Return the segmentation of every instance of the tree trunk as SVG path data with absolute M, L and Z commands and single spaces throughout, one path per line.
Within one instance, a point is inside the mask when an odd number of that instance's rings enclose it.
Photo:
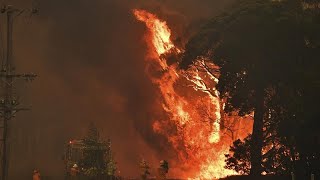
M 251 153 L 251 164 L 250 175 L 257 176 L 261 175 L 262 171 L 262 164 L 261 166 L 262 161 L 262 157 L 263 137 L 263 129 L 264 109 L 264 89 L 262 88 L 257 88 L 256 95 L 256 101 L 254 115 L 254 119 L 252 136 Z

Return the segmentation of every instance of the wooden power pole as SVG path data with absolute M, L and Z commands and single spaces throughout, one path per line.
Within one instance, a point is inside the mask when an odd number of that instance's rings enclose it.
M 12 38 L 13 30 L 13 26 L 14 18 L 22 14 L 25 10 L 17 9 L 10 5 L 6 5 L 1 8 L 1 13 L 6 15 L 6 26 L 7 24 L 6 33 L 6 55 L 3 60 L 1 71 L 0 70 L 1 88 L 2 93 L 0 96 L 0 116 L 1 120 L 0 124 L 0 128 L 2 132 L 0 136 L 2 136 L 0 140 L 1 146 L 1 180 L 8 180 L 8 166 L 9 156 L 8 149 L 9 145 L 8 136 L 8 124 L 18 111 L 27 110 L 27 108 L 20 107 L 19 99 L 15 91 L 15 80 L 19 79 L 23 79 L 27 81 L 33 80 L 37 76 L 34 74 L 17 74 L 15 71 L 15 67 L 12 60 L 13 36 Z M 33 9 L 31 12 L 32 13 L 36 12 Z

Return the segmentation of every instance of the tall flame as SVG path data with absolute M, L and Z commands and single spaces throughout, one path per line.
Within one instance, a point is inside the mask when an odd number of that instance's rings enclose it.
M 175 47 L 173 43 L 172 43 L 170 39 L 171 33 L 170 29 L 167 26 L 166 22 L 160 20 L 154 15 L 143 10 L 135 10 L 134 13 L 137 19 L 146 23 L 147 28 L 148 27 L 152 34 L 152 42 L 155 47 L 156 52 L 157 50 L 158 55 L 161 55 L 167 52 L 171 49 Z
M 211 70 L 219 69 L 215 65 L 204 59 L 200 59 L 187 70 L 179 70 L 176 63 L 169 65 L 166 58 L 167 54 L 176 54 L 182 51 L 175 46 L 171 39 L 171 31 L 166 22 L 161 20 L 155 15 L 143 10 L 134 9 L 133 12 L 137 20 L 144 22 L 148 30 L 146 37 L 146 41 L 149 46 L 149 53 L 146 57 L 146 73 L 154 84 L 158 87 L 161 97 L 159 97 L 165 116 L 156 116 L 153 125 L 154 132 L 165 136 L 176 151 L 181 165 L 181 169 L 188 169 L 179 175 L 185 178 L 204 179 L 210 179 L 219 178 L 234 174 L 236 172 L 224 168 L 225 162 L 225 158 L 224 154 L 228 153 L 228 149 L 232 142 L 236 138 L 244 138 L 251 130 L 252 124 L 246 122 L 240 118 L 228 118 L 228 121 L 221 122 L 222 116 L 220 112 L 222 108 L 219 97 L 219 93 L 214 87 L 218 83 L 217 74 Z M 239 129 L 236 133 L 232 132 L 232 137 L 228 136 L 228 131 Z M 178 166 L 174 170 L 178 170 Z

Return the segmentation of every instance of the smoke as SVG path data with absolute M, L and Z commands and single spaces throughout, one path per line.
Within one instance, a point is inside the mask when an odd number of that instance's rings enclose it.
M 24 14 L 16 18 L 14 34 L 14 56 L 17 67 L 17 72 L 36 72 L 39 76 L 32 84 L 18 83 L 21 99 L 26 106 L 32 104 L 32 111 L 19 112 L 17 116 L 10 124 L 11 129 L 10 148 L 10 179 L 19 179 L 30 176 L 33 168 L 38 168 L 44 176 L 60 176 L 65 172 L 62 157 L 64 150 L 64 143 L 70 139 L 83 137 L 90 122 L 94 122 L 98 127 L 103 138 L 112 138 L 114 154 L 122 176 L 138 176 L 138 164 L 139 158 L 144 157 L 155 167 L 161 158 L 173 158 L 172 149 L 164 137 L 154 134 L 152 130 L 152 116 L 159 111 L 154 101 L 158 95 L 153 86 L 144 73 L 144 59 L 147 48 L 142 37 L 146 30 L 143 24 L 136 21 L 132 15 L 132 8 L 142 8 L 155 13 L 160 17 L 168 21 L 169 25 L 173 29 L 174 39 L 184 44 L 191 35 L 210 17 L 220 12 L 230 2 L 215 0 L 177 0 L 173 1 L 165 0 L 136 1 L 126 0 L 40 0 L 36 2 L 21 0 L 13 0 L 8 2 L 18 7 L 25 8 L 33 4 L 38 6 L 41 14 L 34 16 Z M 3 37 L 5 28 L 1 27 Z

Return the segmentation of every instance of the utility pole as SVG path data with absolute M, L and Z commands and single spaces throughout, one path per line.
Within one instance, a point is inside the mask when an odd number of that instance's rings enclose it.
M 15 69 L 12 59 L 13 51 L 12 53 L 13 43 L 13 39 L 12 35 L 13 31 L 13 26 L 14 18 L 22 14 L 26 10 L 21 10 L 13 7 L 13 6 L 8 5 L 1 8 L 1 13 L 6 15 L 7 30 L 6 31 L 6 54 L 5 59 L 1 60 L 3 61 L 2 67 L 0 72 L 1 86 L 2 93 L 0 96 L 0 112 L 1 122 L 0 129 L 2 130 L 1 144 L 1 180 L 8 180 L 8 160 L 9 155 L 8 150 L 9 145 L 8 136 L 8 124 L 18 111 L 25 110 L 29 110 L 26 108 L 21 108 L 20 105 L 19 99 L 15 92 L 15 80 L 19 79 L 23 79 L 27 81 L 33 80 L 37 75 L 31 73 L 29 74 L 16 74 Z M 32 9 L 31 13 L 35 13 L 37 11 Z

